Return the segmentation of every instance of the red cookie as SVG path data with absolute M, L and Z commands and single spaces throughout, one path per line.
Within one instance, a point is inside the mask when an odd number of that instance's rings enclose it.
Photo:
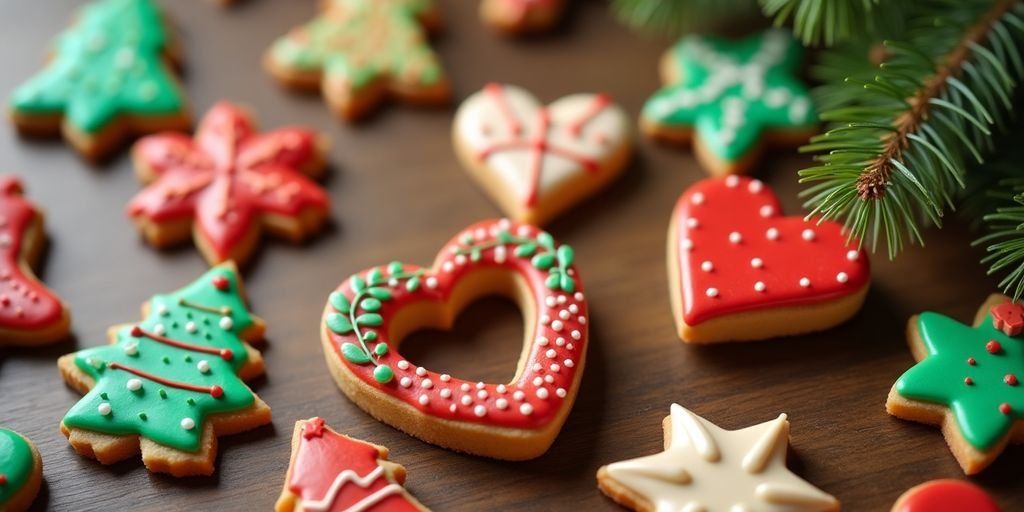
M 946 479 L 927 482 L 914 487 L 904 493 L 895 503 L 890 512 L 1000 512 L 999 507 L 991 497 L 982 489 L 966 481 Z
M 844 321 L 856 313 L 865 298 L 869 282 L 868 255 L 848 243 L 848 238 L 839 224 L 827 221 L 818 223 L 796 216 L 782 217 L 780 203 L 768 187 L 758 180 L 730 176 L 703 180 L 689 188 L 680 198 L 673 213 L 668 238 L 668 261 L 672 306 L 681 339 L 686 342 L 699 343 L 763 339 L 826 329 Z
M 3 175 L 0 179 L 0 345 L 37 345 L 60 340 L 67 336 L 70 324 L 70 316 L 68 308 L 54 293 L 40 282 L 30 268 L 37 261 L 46 242 L 43 226 L 44 220 L 43 213 L 22 196 L 22 186 L 17 178 Z

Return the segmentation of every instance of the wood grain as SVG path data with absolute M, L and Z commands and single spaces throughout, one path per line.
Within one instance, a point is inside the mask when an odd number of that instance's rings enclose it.
M 0 169 L 23 176 L 30 196 L 47 209 L 51 246 L 41 274 L 72 306 L 75 340 L 47 349 L 0 351 L 0 424 L 21 431 L 37 443 L 45 461 L 45 485 L 34 509 L 268 510 L 278 494 L 289 458 L 289 438 L 294 420 L 319 414 L 341 432 L 390 447 L 393 459 L 409 468 L 408 488 L 434 510 L 617 510 L 597 491 L 594 475 L 599 465 L 661 450 L 661 418 L 674 400 L 726 428 L 741 428 L 788 412 L 792 425 L 792 469 L 842 501 L 846 511 L 886 510 L 903 490 L 930 478 L 963 478 L 937 430 L 888 417 L 883 406 L 889 386 L 913 362 L 903 335 L 908 316 L 930 308 L 967 321 L 994 286 L 967 245 L 973 235 L 953 221 L 944 232 L 928 231 L 929 250 L 911 249 L 896 264 L 875 256 L 873 286 L 864 310 L 849 323 L 824 333 L 759 343 L 704 347 L 683 346 L 675 337 L 668 302 L 664 256 L 665 233 L 675 198 L 702 175 L 690 152 L 639 141 L 636 161 L 612 187 L 549 225 L 556 237 L 575 247 L 591 305 L 593 338 L 580 396 L 558 440 L 547 455 L 526 463 L 504 463 L 453 453 L 421 443 L 373 420 L 345 399 L 330 380 L 319 345 L 316 325 L 327 293 L 350 272 L 394 259 L 425 264 L 454 232 L 476 220 L 500 214 L 458 165 L 448 137 L 454 108 L 422 109 L 391 105 L 355 128 L 333 119 L 319 97 L 286 93 L 259 69 L 261 53 L 274 38 L 314 14 L 314 0 L 249 0 L 228 11 L 196 0 L 165 3 L 181 29 L 187 63 L 184 82 L 197 114 L 222 97 L 251 105 L 267 128 L 296 121 L 324 130 L 332 138 L 331 169 L 326 184 L 334 201 L 331 230 L 302 247 L 268 242 L 245 271 L 253 310 L 268 320 L 267 375 L 254 388 L 273 408 L 274 425 L 222 440 L 216 477 L 181 480 L 148 473 L 136 459 L 107 467 L 75 455 L 57 428 L 62 414 L 80 397 L 61 382 L 54 361 L 63 353 L 104 343 L 107 325 L 137 319 L 139 304 L 154 292 L 176 289 L 207 268 L 194 247 L 159 253 L 143 244 L 121 209 L 138 187 L 125 154 L 98 168 L 86 165 L 61 142 L 20 141 L 7 123 L 0 123 Z M 604 90 L 634 114 L 658 84 L 655 65 L 667 42 L 640 38 L 610 20 L 605 2 L 577 1 L 557 34 L 519 42 L 500 38 L 479 24 L 476 0 L 441 0 L 447 28 L 435 43 L 460 99 L 492 79 L 524 85 L 546 102 L 571 92 Z M 418 333 L 404 344 L 404 354 L 429 368 L 475 379 L 509 379 L 523 328 L 512 303 L 490 298 L 470 307 L 451 333 Z M 4 95 L 40 67 L 51 38 L 65 26 L 79 1 L 3 1 L 0 90 Z M 977 479 L 1008 510 L 1024 508 L 1024 449 L 1012 448 Z M 791 213 L 799 209 L 794 172 L 808 161 L 789 153 L 769 153 L 757 173 L 775 188 Z

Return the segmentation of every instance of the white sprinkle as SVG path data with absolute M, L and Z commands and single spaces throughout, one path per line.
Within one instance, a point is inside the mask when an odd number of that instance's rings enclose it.
M 761 282 L 762 281 L 757 281 L 754 285 L 755 292 L 756 291 L 761 292 L 765 291 L 766 287 L 765 283 Z
M 451 413 L 455 413 L 457 409 L 457 407 L 455 404 L 451 404 L 449 407 L 449 409 Z
M 578 323 L 582 325 L 586 325 L 587 321 L 586 317 L 584 316 L 579 316 L 577 320 Z
M 584 294 L 581 292 L 576 292 L 574 295 L 575 300 L 578 301 L 582 302 L 584 299 Z
M 517 229 L 517 234 L 520 236 L 526 237 L 530 235 L 530 230 L 529 226 L 525 225 L 520 225 Z
M 573 330 L 570 334 L 573 339 L 577 340 L 581 339 L 581 332 L 578 330 Z
M 169 310 L 165 304 L 160 304 L 157 309 L 158 314 L 162 316 L 166 316 L 169 314 Z
M 210 370 L 210 365 L 208 361 L 206 360 L 200 360 L 197 364 L 196 366 L 198 370 L 202 373 L 207 374 Z
M 471 405 L 472 401 L 472 397 L 468 395 L 463 395 L 460 401 L 462 405 L 467 406 Z
M 460 385 L 460 389 L 464 392 L 466 392 L 470 391 L 471 387 L 468 383 L 463 383 Z
M 810 287 L 811 283 L 809 279 L 806 277 L 802 277 L 799 281 L 800 286 L 805 288 Z
M 400 386 L 405 388 L 409 388 L 412 384 L 412 380 L 408 377 L 402 377 L 399 382 Z
M 112 411 L 112 406 L 108 403 L 100 403 L 97 408 L 98 412 L 102 415 L 105 416 L 109 415 Z
M 551 375 L 545 375 L 544 377 L 544 381 L 549 384 L 554 382 L 554 377 Z
M 123 350 L 126 355 L 133 356 L 138 353 L 138 344 L 134 342 L 130 342 L 123 346 Z
M 559 372 L 561 368 L 560 365 L 556 364 L 551 364 L 549 368 L 551 372 L 557 373 Z
M 415 371 L 416 375 L 422 377 L 426 375 L 427 371 L 422 367 L 417 367 Z
M 811 241 L 815 239 L 815 234 L 813 230 L 808 228 L 809 229 L 804 229 L 802 232 L 802 238 L 806 241 Z
M 540 323 L 543 325 L 548 325 L 551 321 L 551 317 L 545 314 L 540 316 Z
M 433 382 L 429 379 L 425 379 L 421 381 L 420 386 L 425 389 L 431 389 L 433 386 Z
M 765 205 L 760 208 L 759 212 L 761 217 L 767 218 L 771 217 L 774 213 L 774 208 L 769 205 Z
M 436 278 L 437 277 L 430 276 L 432 277 L 428 277 L 425 281 L 427 287 L 431 289 L 437 288 L 438 282 Z
M 551 322 L 551 328 L 555 331 L 557 332 L 562 330 L 563 326 L 562 322 L 559 320 L 555 320 Z
M 538 336 L 536 339 L 536 343 L 540 346 L 547 346 L 549 342 L 549 341 L 546 337 L 542 336 Z
M 705 272 L 709 272 L 713 271 L 714 267 L 713 263 L 710 261 L 703 261 L 701 265 L 701 269 Z
M 556 303 L 556 298 L 553 296 L 547 296 L 545 299 L 545 303 L 548 307 L 552 308 L 556 306 L 557 302 Z
M 233 322 L 231 318 L 227 316 L 222 316 L 219 322 L 219 326 L 224 330 L 231 330 L 233 327 Z
M 479 390 L 477 393 L 477 398 L 481 400 L 483 400 L 487 399 L 489 395 L 486 390 Z
M 711 298 L 716 298 L 719 294 L 717 288 L 713 288 L 708 288 L 706 291 L 706 295 Z
M 166 332 L 166 327 L 161 323 L 157 323 L 153 328 L 153 330 L 154 334 L 163 336 Z
M 846 283 L 849 279 L 849 277 L 847 273 L 843 272 L 839 272 L 836 276 L 836 280 L 840 283 Z
M 558 304 L 564 304 L 568 301 L 567 300 L 566 296 L 562 295 L 557 296 L 557 300 Z
M 425 406 L 429 404 L 429 397 L 426 395 L 420 395 L 418 399 L 418 400 L 421 405 Z
M 501 218 L 498 222 L 498 226 L 502 229 L 509 229 L 511 225 L 511 223 L 510 219 L 506 218 Z
M 764 264 L 762 259 L 757 257 L 754 258 L 750 261 L 751 267 L 756 268 L 762 268 Z
M 579 313 L 579 309 L 577 305 L 575 304 L 571 304 L 568 309 L 569 309 L 570 313 L 575 314 Z
M 565 345 L 565 339 L 562 337 L 558 337 L 557 339 L 556 337 L 555 345 L 561 347 Z
M 565 347 L 570 351 L 574 349 L 574 345 L 570 343 Z
M 574 363 L 572 359 L 566 359 L 563 361 L 563 365 L 568 368 L 572 368 L 574 365 Z
M 482 382 L 477 382 L 476 384 L 476 388 L 479 389 L 484 389 L 486 385 Z
M 388 285 L 393 288 L 398 286 L 400 281 L 396 278 L 392 278 L 388 280 Z
M 467 257 L 463 254 L 457 254 L 455 258 L 455 263 L 458 265 L 464 265 L 467 261 Z
M 731 232 L 729 235 L 729 241 L 734 244 L 738 244 L 742 242 L 742 235 L 738 232 Z
M 186 324 L 185 328 L 187 332 L 191 333 L 195 333 L 198 329 L 197 325 L 194 322 L 190 321 Z
M 181 420 L 180 425 L 183 429 L 187 430 L 191 430 L 195 428 L 195 422 L 193 419 L 189 418 L 185 418 Z
M 487 411 L 485 406 L 483 405 L 477 405 L 474 409 L 474 414 L 478 417 L 483 417 L 486 415 Z
M 505 410 L 507 409 L 509 404 L 507 400 L 503 398 L 500 398 L 495 401 L 495 406 L 500 410 Z
M 683 239 L 681 242 L 681 247 L 686 250 L 690 250 L 693 248 L 693 244 L 692 240 L 688 239 Z
M 142 388 L 143 382 L 137 378 L 133 378 L 128 380 L 126 384 L 126 388 L 131 391 L 137 391 Z
M 779 237 L 779 232 L 777 228 L 772 227 L 767 230 L 766 235 L 767 239 L 772 240 L 777 240 Z
M 86 363 L 95 368 L 99 369 L 102 365 L 102 363 L 98 359 L 91 357 L 86 358 Z
M 686 223 L 689 228 L 694 229 L 699 227 L 699 220 L 695 218 L 691 218 L 687 219 Z
M 513 393 L 513 398 L 518 401 L 522 401 L 525 397 L 525 393 L 520 390 L 518 390 Z
M 397 363 L 397 367 L 402 370 L 407 370 L 410 366 L 409 362 L 405 360 L 402 360 Z
M 533 383 L 534 386 L 539 386 L 543 385 L 543 381 L 542 377 L 538 376 L 534 378 Z
M 442 264 L 442 268 L 441 266 L 443 272 L 450 272 L 453 270 L 454 266 L 452 262 L 450 261 L 446 261 Z
M 497 246 L 494 250 L 493 256 L 496 263 L 504 263 L 507 258 L 507 250 L 505 246 Z
M 735 175 L 731 175 L 726 178 L 725 182 L 728 187 L 733 188 L 737 186 L 739 182 L 739 177 Z
M 555 393 L 558 397 L 562 398 L 566 397 L 567 393 L 567 391 L 563 388 L 557 388 L 555 392 Z
M 566 309 L 564 309 L 559 312 L 559 318 L 562 320 L 569 320 L 571 316 L 570 312 Z
M 700 205 L 704 202 L 705 198 L 704 194 L 700 192 L 695 192 L 691 197 L 691 202 L 696 205 Z
M 549 397 L 549 393 L 547 389 L 545 388 L 540 388 L 536 390 L 536 396 L 541 399 L 546 399 Z
M 525 415 L 529 415 L 533 412 L 533 408 L 530 404 L 526 403 L 525 403 L 520 406 L 520 410 L 521 414 Z
M 557 352 L 553 349 L 549 349 L 545 354 L 547 358 L 554 358 L 557 356 Z
M 848 251 L 846 256 L 849 261 L 855 261 L 860 258 L 859 257 L 859 251 L 855 250 L 852 250 Z
M 752 193 L 759 193 L 763 188 L 763 183 L 759 180 L 754 179 L 750 182 L 748 186 L 748 191 Z
M 441 374 L 439 377 L 439 379 L 443 382 L 448 382 L 451 380 L 451 376 L 448 374 Z
M 496 386 L 496 390 L 499 394 L 503 394 L 507 392 L 507 388 L 504 384 L 500 384 Z
M 451 398 L 452 394 L 451 390 L 446 388 L 441 390 L 440 391 L 439 393 L 442 398 L 448 399 Z

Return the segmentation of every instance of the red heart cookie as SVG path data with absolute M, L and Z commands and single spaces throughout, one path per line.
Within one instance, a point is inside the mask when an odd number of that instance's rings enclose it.
M 668 244 L 670 281 L 673 309 L 680 335 L 684 341 L 699 343 L 762 339 L 826 329 L 852 317 L 864 302 L 869 282 L 868 255 L 847 243 L 847 236 L 838 223 L 809 221 L 797 216 L 784 217 L 775 194 L 759 180 L 731 176 L 724 179 L 706 179 L 690 187 L 680 198 L 673 213 Z
M 549 234 L 534 226 L 504 220 L 477 222 L 451 240 L 441 251 L 430 269 L 396 262 L 363 271 L 348 278 L 330 296 L 323 315 L 322 340 L 329 367 L 339 387 L 355 403 L 380 420 L 425 441 L 459 451 L 508 460 L 526 460 L 543 454 L 556 437 L 574 401 L 584 366 L 587 341 L 587 308 L 571 247 L 557 244 Z M 517 301 L 524 315 L 524 346 L 515 377 L 508 383 L 472 382 L 420 368 L 403 358 L 397 349 L 404 335 L 423 328 L 449 328 L 460 310 L 480 296 L 502 294 Z

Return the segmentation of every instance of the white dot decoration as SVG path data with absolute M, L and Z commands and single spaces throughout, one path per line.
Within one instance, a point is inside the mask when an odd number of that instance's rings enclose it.
M 457 410 L 457 406 L 455 404 L 451 404 L 449 407 L 449 411 L 454 414 Z
M 112 413 L 112 406 L 108 403 L 102 403 L 98 405 L 97 410 L 102 416 L 106 416 Z
M 714 270 L 714 266 L 712 262 L 710 261 L 705 261 L 701 263 L 701 269 L 705 272 L 710 272 Z
M 124 345 L 123 350 L 126 355 L 133 356 L 138 354 L 138 344 L 133 342 Z
M 190 418 L 183 418 L 180 423 L 181 427 L 186 430 L 191 430 L 195 428 L 195 421 Z
M 547 389 L 545 388 L 540 388 L 536 390 L 536 396 L 541 399 L 546 399 L 549 397 L 549 393 Z
M 573 360 L 569 359 L 567 359 L 563 361 L 563 365 L 568 368 L 572 368 L 574 365 L 574 364 Z
M 577 314 L 579 311 L 579 307 L 575 304 L 571 304 L 568 309 L 569 309 L 570 313 L 575 314 Z
M 777 228 L 771 227 L 773 228 L 769 228 L 766 232 L 766 236 L 768 240 L 777 240 L 779 237 L 779 231 Z
M 726 178 L 725 182 L 728 187 L 732 188 L 736 187 L 739 183 L 739 177 L 735 175 L 731 175 Z
M 468 395 L 463 395 L 460 401 L 464 406 L 468 406 L 472 404 L 472 399 L 473 398 Z
M 481 382 L 477 382 L 476 384 L 476 388 L 479 389 L 485 389 L 486 385 L 485 383 Z
M 547 346 L 549 343 L 549 341 L 546 337 L 542 336 L 538 336 L 535 341 L 540 346 Z
M 803 230 L 801 234 L 802 238 L 806 241 L 813 241 L 815 238 L 815 234 L 813 230 L 808 228 Z
M 196 367 L 200 372 L 205 374 L 210 372 L 210 365 L 208 361 L 206 360 L 201 360 L 197 363 Z
M 765 283 L 760 281 L 758 281 L 754 284 L 754 288 L 756 292 L 761 292 L 765 291 L 766 287 Z
M 756 257 L 752 259 L 751 260 L 750 264 L 752 268 L 762 268 L 764 264 L 762 259 Z
M 555 392 L 555 393 L 558 397 L 563 398 L 567 396 L 567 391 L 563 388 L 557 388 Z
M 704 203 L 705 198 L 704 194 L 700 192 L 695 192 L 691 197 L 691 202 L 696 205 L 700 205 Z
M 560 337 L 556 338 L 555 344 L 560 347 L 564 346 L 565 344 L 565 340 L 563 337 Z
M 681 247 L 686 250 L 690 250 L 693 248 L 693 244 L 692 240 L 688 239 L 683 239 L 681 243 Z
M 584 299 L 584 294 L 581 292 L 576 292 L 574 295 L 575 300 L 579 301 L 583 301 Z
M 538 376 L 534 378 L 533 383 L 534 386 L 541 386 L 543 383 L 543 378 L 539 376 Z
M 527 403 L 523 403 L 525 404 L 521 404 L 519 409 L 521 414 L 525 415 L 529 415 L 532 414 L 533 410 L 533 406 Z
M 859 251 L 855 250 L 851 250 L 849 251 L 848 251 L 846 256 L 847 260 L 851 261 L 855 261 L 860 258 L 859 257 Z
M 487 399 L 489 395 L 486 390 L 479 390 L 477 393 L 477 398 L 481 400 L 483 400 Z
M 462 254 L 458 254 L 455 258 L 455 263 L 459 265 L 464 265 L 467 261 L 467 260 L 466 256 Z
M 690 217 L 692 218 L 687 219 L 687 226 L 692 229 L 698 228 L 700 224 L 698 219 L 694 218 Z
M 551 375 L 545 375 L 544 377 L 544 381 L 549 384 L 554 382 L 554 377 Z
M 513 398 L 518 401 L 522 401 L 525 397 L 525 393 L 520 390 L 518 390 L 513 393 Z
M 460 385 L 460 389 L 464 392 L 466 392 L 470 391 L 471 387 L 468 383 L 463 383 Z
M 431 389 L 433 386 L 433 382 L 429 379 L 425 379 L 421 381 L 420 386 L 425 389 Z
M 564 309 L 559 312 L 559 318 L 562 320 L 569 320 L 571 316 L 571 314 L 568 310 Z
M 478 417 L 483 417 L 486 415 L 487 411 L 485 406 L 483 405 L 477 405 L 474 409 L 474 415 Z
M 446 398 L 447 399 L 451 397 L 452 393 L 450 389 L 444 388 L 446 389 L 442 389 L 439 393 L 442 398 Z
M 557 356 L 557 352 L 553 349 L 550 349 L 546 351 L 545 355 L 549 358 L 554 358 Z
M 500 398 L 495 401 L 495 406 L 500 410 L 505 410 L 507 409 L 509 404 L 507 400 L 503 398 Z
M 559 320 L 555 320 L 551 322 L 551 328 L 555 331 L 561 331 L 563 327 L 563 323 Z
M 846 283 L 849 279 L 849 277 L 847 273 L 843 272 L 839 272 L 836 276 L 836 278 L 837 282 L 842 283 Z
M 717 288 L 708 288 L 705 293 L 708 297 L 713 298 L 717 297 L 719 294 Z
M 162 336 L 166 333 L 166 329 L 164 325 L 161 323 L 157 323 L 159 324 L 154 325 L 153 330 L 154 334 Z
M 752 193 L 758 193 L 762 191 L 763 187 L 763 182 L 755 179 L 750 182 L 748 186 L 748 191 Z
M 190 333 L 195 333 L 198 329 L 197 325 L 192 321 L 190 321 L 186 323 L 185 330 Z
M 582 336 L 581 332 L 578 330 L 573 330 L 571 333 L 571 337 L 576 340 L 580 340 Z
M 496 386 L 496 390 L 499 394 L 503 394 L 507 392 L 507 388 L 504 384 L 500 384 Z
M 548 307 L 552 308 L 556 306 L 557 304 L 556 298 L 553 296 L 547 296 L 545 299 L 545 303 Z
M 160 304 L 157 308 L 157 310 L 158 314 L 162 316 L 166 316 L 169 314 L 169 310 L 165 304 Z
M 774 215 L 775 211 L 773 207 L 769 205 L 765 205 L 760 208 L 759 212 L 760 216 L 764 218 L 768 218 Z
M 428 288 L 433 289 L 437 287 L 438 283 L 437 278 L 432 276 L 430 277 L 426 278 L 425 283 Z
M 420 395 L 418 399 L 418 400 L 421 405 L 425 406 L 429 404 L 429 397 L 426 395 Z
M 416 375 L 421 377 L 426 375 L 427 371 L 422 367 L 417 367 L 415 371 Z
M 556 364 L 551 364 L 549 367 L 550 371 L 557 373 L 559 372 L 561 368 L 560 365 Z
M 805 288 L 810 287 L 811 283 L 809 279 L 806 277 L 802 277 L 799 281 L 800 286 Z
M 219 326 L 224 330 L 231 330 L 233 327 L 233 322 L 231 318 L 227 316 L 223 316 L 219 321 Z
M 408 377 L 402 377 L 399 382 L 400 386 L 405 387 L 403 388 L 408 388 L 411 386 L 412 382 L 410 378 Z
M 407 370 L 410 366 L 409 362 L 405 360 L 402 360 L 397 363 L 397 367 L 402 370 Z
M 451 380 L 451 376 L 448 374 L 441 374 L 439 377 L 439 379 L 443 382 L 448 382 Z
M 445 272 L 451 272 L 454 268 L 454 264 L 450 261 L 445 261 L 442 265 L 441 269 Z
M 731 232 L 728 238 L 731 244 L 738 244 L 742 242 L 742 235 L 738 232 Z

